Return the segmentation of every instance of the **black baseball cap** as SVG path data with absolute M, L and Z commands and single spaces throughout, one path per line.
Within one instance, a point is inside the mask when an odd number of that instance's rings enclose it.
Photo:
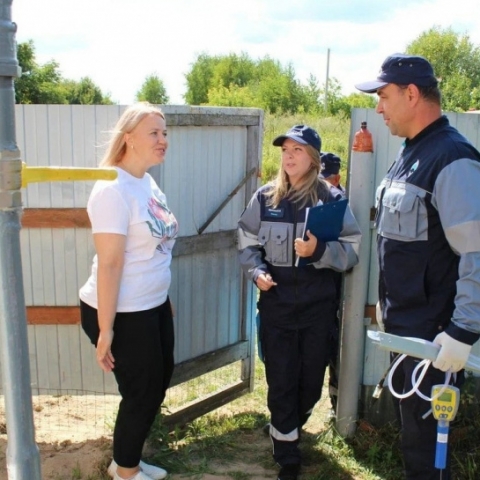
M 421 56 L 401 54 L 402 53 L 395 53 L 385 59 L 381 67 L 381 70 L 376 80 L 374 80 L 354 85 L 359 90 L 366 93 L 374 93 L 379 89 L 391 83 L 399 85 L 406 85 L 413 84 L 418 86 L 431 87 L 438 86 L 438 82 L 434 74 L 433 69 L 428 60 Z
M 301 144 L 310 145 L 320 152 L 321 146 L 321 139 L 318 133 L 312 128 L 306 125 L 295 125 L 284 134 L 277 137 L 273 140 L 273 146 L 282 146 L 285 140 L 289 138 Z
M 320 173 L 321 177 L 326 178 L 332 175 L 337 175 L 340 170 L 341 160 L 338 156 L 334 154 L 329 152 L 324 152 L 326 153 L 321 153 L 320 162 L 321 160 L 321 169 Z

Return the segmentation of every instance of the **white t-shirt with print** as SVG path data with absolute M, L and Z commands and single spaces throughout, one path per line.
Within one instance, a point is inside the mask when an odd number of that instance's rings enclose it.
M 115 168 L 119 174 L 115 181 L 97 181 L 88 200 L 87 210 L 92 226 L 92 233 L 112 233 L 126 236 L 125 256 L 117 306 L 117 312 L 129 312 L 146 310 L 162 304 L 166 301 L 171 280 L 170 266 L 172 257 L 171 253 L 178 230 L 177 221 L 167 205 L 165 196 L 148 172 L 141 180 L 119 168 Z M 97 295 L 97 276 L 98 260 L 95 254 L 90 277 L 79 292 L 81 300 L 94 308 L 98 308 Z

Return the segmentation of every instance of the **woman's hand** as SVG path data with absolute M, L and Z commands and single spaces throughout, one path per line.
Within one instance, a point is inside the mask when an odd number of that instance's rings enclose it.
M 277 285 L 277 283 L 273 281 L 273 280 L 270 274 L 266 273 L 262 273 L 257 277 L 256 284 L 259 289 L 263 291 L 267 291 L 273 286 Z
M 315 251 L 317 244 L 317 238 L 308 230 L 306 234 L 308 238 L 306 241 L 301 238 L 296 238 L 294 242 L 295 253 L 300 257 L 311 257 Z
M 111 347 L 114 335 L 113 331 L 113 327 L 117 309 L 117 303 L 124 261 L 126 236 L 118 234 L 100 233 L 93 234 L 98 261 L 97 275 L 98 321 L 100 332 L 97 343 L 96 358 L 100 368 L 106 372 L 111 372 L 114 367 L 114 358 L 111 352 Z
M 112 371 L 114 367 L 114 358 L 111 352 L 111 347 L 113 339 L 114 333 L 112 329 L 104 331 L 100 331 L 99 337 L 97 342 L 96 355 L 97 361 L 101 369 L 107 373 Z

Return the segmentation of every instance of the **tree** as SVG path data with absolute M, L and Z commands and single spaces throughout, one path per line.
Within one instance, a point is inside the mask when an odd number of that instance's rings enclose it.
M 156 75 L 152 73 L 152 75 L 147 76 L 139 91 L 136 94 L 136 101 L 146 101 L 152 104 L 166 104 L 169 102 L 169 98 L 162 80 Z
M 79 82 L 69 81 L 65 81 L 65 85 L 68 87 L 67 102 L 65 103 L 74 104 L 92 105 L 95 104 L 111 104 L 113 103 L 108 95 L 103 94 L 98 86 L 88 77 L 83 77 Z
M 190 70 L 185 76 L 187 81 L 187 91 L 185 97 L 186 102 L 190 104 L 204 104 L 224 106 L 251 106 L 262 108 L 271 113 L 291 113 L 313 111 L 318 105 L 316 82 L 312 77 L 308 86 L 303 86 L 295 77 L 295 72 L 292 65 L 282 66 L 279 62 L 268 57 L 254 61 L 245 52 L 239 55 L 232 53 L 228 55 L 211 57 L 206 54 L 201 54 Z
M 191 70 L 185 76 L 187 84 L 187 91 L 184 97 L 186 103 L 192 105 L 201 105 L 209 102 L 208 93 L 211 86 L 215 66 L 219 61 L 219 57 L 212 57 L 204 53 L 201 53 L 193 64 Z
M 209 88 L 208 97 L 208 103 L 211 105 L 235 107 L 258 107 L 257 99 L 249 86 L 241 87 L 231 84 L 229 88 L 221 86 Z
M 54 103 L 66 103 L 66 90 L 61 87 L 61 75 L 58 69 L 59 65 L 53 60 L 39 67 L 35 59 L 35 51 L 33 41 L 29 40 L 28 42 L 18 44 L 17 49 L 17 58 L 22 71 L 22 75 L 14 80 L 16 103 L 31 104 Z
M 108 95 L 103 94 L 100 89 L 92 80 L 87 77 L 82 78 L 79 82 L 64 79 L 60 72 L 58 63 L 53 60 L 42 65 L 38 64 L 35 57 L 35 48 L 32 40 L 17 45 L 17 58 L 22 71 L 21 76 L 14 81 L 16 103 L 23 104 L 109 104 L 113 103 Z
M 318 85 L 318 80 L 311 73 L 307 81 L 307 85 L 303 87 L 304 96 L 305 104 L 305 111 L 314 113 L 320 106 L 320 97 L 321 91 Z
M 476 92 L 480 86 L 480 49 L 471 42 L 468 35 L 459 35 L 450 28 L 442 29 L 436 26 L 422 34 L 407 46 L 406 51 L 410 54 L 421 55 L 427 58 L 432 64 L 435 74 L 440 80 L 440 86 L 442 93 L 442 105 L 445 110 L 456 111 L 464 111 L 470 108 L 479 108 Z
M 258 97 L 259 107 L 263 108 L 271 113 L 295 113 L 299 111 L 305 111 L 305 106 L 308 102 L 306 92 L 295 78 L 295 72 L 292 65 L 290 64 L 283 68 L 279 62 L 266 57 L 265 59 L 259 61 L 257 77 L 258 87 Z
M 191 70 L 185 75 L 187 82 L 187 91 L 184 97 L 188 104 L 246 107 L 259 107 L 272 114 L 311 114 L 321 116 L 350 116 L 352 108 L 371 108 L 376 106 L 376 98 L 370 95 L 360 94 L 343 95 L 340 82 L 334 78 L 330 79 L 327 97 L 327 110 L 324 105 L 325 86 L 319 88 L 317 79 L 311 74 L 305 85 L 296 79 L 294 69 L 291 64 L 284 66 L 278 61 L 267 56 L 258 60 L 251 60 L 246 53 L 211 57 L 203 52 L 191 66 Z
M 233 53 L 219 58 L 219 60 L 213 68 L 212 73 L 211 86 L 218 87 L 220 86 L 227 87 L 234 85 L 238 87 L 245 87 L 251 82 L 254 77 L 256 66 L 255 62 L 249 58 L 249 56 L 243 52 L 239 55 Z
M 350 118 L 352 109 L 355 108 L 375 108 L 377 104 L 377 97 L 373 95 L 361 93 L 353 93 L 347 96 L 335 95 L 330 99 L 330 91 L 328 97 L 329 112 L 333 115 L 340 115 L 346 118 Z
M 471 94 L 472 104 L 476 106 L 471 108 L 475 110 L 480 110 L 480 87 L 476 87 L 472 90 Z

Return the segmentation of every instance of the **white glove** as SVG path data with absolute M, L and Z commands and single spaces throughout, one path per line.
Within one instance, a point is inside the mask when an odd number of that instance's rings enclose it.
M 433 342 L 441 346 L 436 359 L 433 363 L 434 367 L 444 372 L 451 371 L 452 373 L 457 372 L 464 367 L 468 359 L 472 346 L 461 342 L 449 336 L 445 331 L 436 336 Z
M 385 332 L 385 327 L 383 321 L 382 311 L 381 309 L 380 302 L 379 300 L 376 304 L 376 321 L 379 327 L 379 329 L 381 332 Z

